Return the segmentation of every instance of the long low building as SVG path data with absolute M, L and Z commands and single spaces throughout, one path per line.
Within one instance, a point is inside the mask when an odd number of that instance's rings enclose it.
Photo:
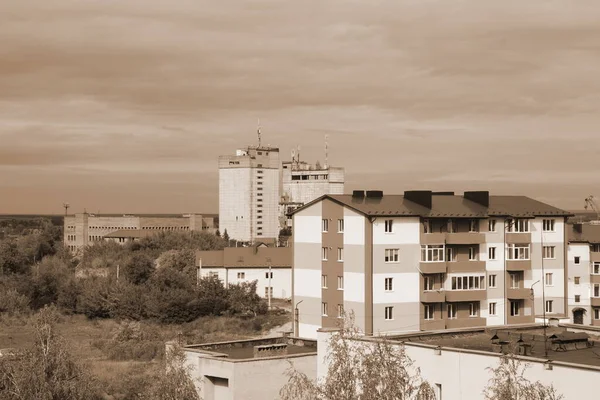
M 74 215 L 64 217 L 64 246 L 73 252 L 77 252 L 86 246 L 107 240 L 124 243 L 160 232 L 173 231 L 200 231 L 215 233 L 218 227 L 218 216 L 213 214 L 159 215 L 121 215 L 79 213 Z
M 288 247 L 268 247 L 262 244 L 251 247 L 231 247 L 216 251 L 196 251 L 196 260 L 202 277 L 216 276 L 224 282 L 226 286 L 246 282 L 257 281 L 257 295 L 267 298 L 270 290 L 272 298 L 291 299 L 292 271 L 292 250 Z

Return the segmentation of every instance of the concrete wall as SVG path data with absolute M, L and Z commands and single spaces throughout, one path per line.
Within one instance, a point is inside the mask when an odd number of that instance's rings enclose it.
M 568 269 L 568 316 L 572 321 L 573 317 L 573 310 L 581 308 L 585 310 L 584 318 L 583 322 L 585 326 L 592 324 L 593 312 L 591 305 L 592 286 L 590 272 L 590 245 L 587 243 L 572 243 L 568 245 L 567 257 Z M 576 304 L 575 299 L 576 294 L 580 296 L 580 302 Z M 580 262 L 575 264 L 575 257 L 579 257 Z M 575 284 L 575 278 L 579 278 L 579 284 Z

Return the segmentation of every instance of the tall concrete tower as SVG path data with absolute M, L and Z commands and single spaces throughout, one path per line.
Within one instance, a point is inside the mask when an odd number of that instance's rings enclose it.
M 225 155 L 219 157 L 219 228 L 222 234 L 226 229 L 231 239 L 248 242 L 252 242 L 267 238 L 277 238 L 279 234 L 280 167 L 279 148 L 261 145 L 259 129 L 259 145 L 237 150 L 236 155 Z

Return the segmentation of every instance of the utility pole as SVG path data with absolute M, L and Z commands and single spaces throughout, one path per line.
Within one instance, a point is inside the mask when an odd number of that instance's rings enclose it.
M 70 204 L 68 203 L 63 203 L 63 207 L 65 210 L 65 218 L 68 214 L 68 209 L 70 208 Z
M 200 258 L 198 262 L 197 271 L 196 277 L 197 279 L 196 285 L 199 286 L 200 282 L 201 273 L 202 263 L 202 259 Z
M 541 256 L 542 256 L 541 262 L 542 276 L 542 287 L 543 319 L 543 323 L 544 345 L 544 354 L 546 358 L 548 356 L 547 335 L 546 305 L 545 294 L 546 279 L 544 267 L 544 249 L 543 230 L 542 226 L 541 237 L 541 246 L 542 252 Z

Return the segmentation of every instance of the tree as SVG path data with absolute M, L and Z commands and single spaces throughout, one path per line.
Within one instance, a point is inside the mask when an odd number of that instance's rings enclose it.
M 257 281 L 255 280 L 250 282 L 243 282 L 239 284 L 230 284 L 227 290 L 228 294 L 227 298 L 229 307 L 229 312 L 236 314 L 251 313 L 255 316 L 260 313 L 265 313 L 267 310 L 267 306 L 256 292 L 257 285 Z
M 16 242 L 7 240 L 0 242 L 0 274 L 22 274 L 28 272 L 29 268 L 27 266 L 27 260 L 24 254 L 20 250 Z
M 181 250 L 170 250 L 162 253 L 157 260 L 157 266 L 162 269 L 163 268 L 172 269 L 183 273 L 195 281 L 197 272 L 196 269 L 196 257 L 194 251 L 187 249 Z
M 508 354 L 501 357 L 499 365 L 495 368 L 487 368 L 493 375 L 484 391 L 485 399 L 488 400 L 558 400 L 563 399 L 562 395 L 558 394 L 552 385 L 547 386 L 538 381 L 534 382 L 529 381 L 524 375 L 528 365 L 522 362 L 512 354 Z
M 54 307 L 45 307 L 35 317 L 34 324 L 36 340 L 32 347 L 19 353 L 12 359 L 0 358 L 0 398 L 7 400 L 51 400 L 55 399 L 76 400 L 91 400 L 100 399 L 95 381 L 74 359 L 68 351 L 69 345 L 55 332 L 55 325 L 58 319 L 58 313 Z
M 154 262 L 150 257 L 142 253 L 135 253 L 129 257 L 123 267 L 123 275 L 128 282 L 138 285 L 147 281 L 154 271 Z
M 221 234 L 218 228 L 215 233 L 215 234 L 217 237 L 221 237 Z
M 230 240 L 230 239 L 229 235 L 227 231 L 227 229 L 225 229 L 223 233 L 223 239 L 228 245 Z
M 325 356 L 328 367 L 327 377 L 322 381 L 315 382 L 291 367 L 288 371 L 289 381 L 280 392 L 281 400 L 301 399 L 332 400 L 435 400 L 435 395 L 431 386 L 421 378 L 419 369 L 414 367 L 412 361 L 406 354 L 402 345 L 393 343 L 384 338 L 368 342 L 364 341 L 358 342 L 360 335 L 358 331 L 353 325 L 354 316 L 350 315 L 343 323 L 339 332 L 332 335 L 329 342 L 329 353 Z
M 155 379 L 153 384 L 143 398 L 149 400 L 200 400 L 191 377 L 191 368 L 185 364 L 186 356 L 178 345 L 171 346 L 167 351 L 165 359 L 165 363 L 161 371 Z

